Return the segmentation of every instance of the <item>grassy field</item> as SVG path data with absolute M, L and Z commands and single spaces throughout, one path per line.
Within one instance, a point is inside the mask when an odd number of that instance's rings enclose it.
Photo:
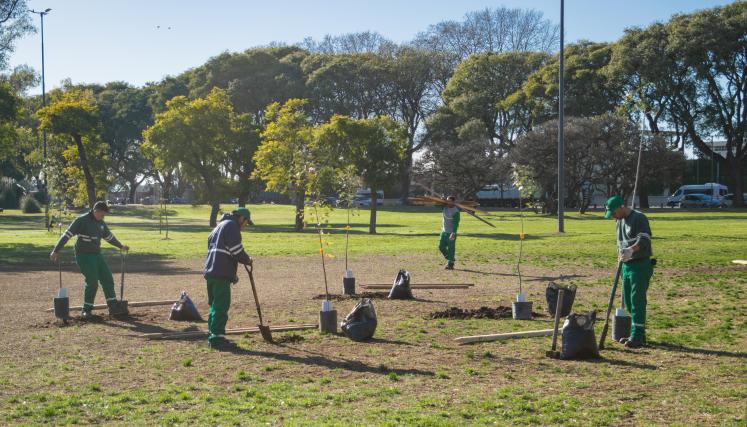
M 230 353 L 211 352 L 202 340 L 155 342 L 138 338 L 139 333 L 207 327 L 204 323 L 183 324 L 166 320 L 167 308 L 133 310 L 132 318 L 117 320 L 103 316 L 90 324 L 75 321 L 65 328 L 45 312 L 57 287 L 58 270 L 45 259 L 58 236 L 41 228 L 41 216 L 9 211 L 0 214 L 0 316 L 3 362 L 0 366 L 0 424 L 272 425 L 490 425 L 747 425 L 747 267 L 731 264 L 732 259 L 747 259 L 747 212 L 722 210 L 702 212 L 658 211 L 649 212 L 658 264 L 649 294 L 649 348 L 632 352 L 610 342 L 599 360 L 580 362 L 545 359 L 548 337 L 458 347 L 453 341 L 456 336 L 548 328 L 552 321 L 546 316 L 523 322 L 506 319 L 433 320 L 430 313 L 450 307 L 509 306 L 517 291 L 515 269 L 521 218 L 517 212 L 494 211 L 495 230 L 465 215 L 458 243 L 458 271 L 446 272 L 436 251 L 440 212 L 425 208 L 399 208 L 380 211 L 378 236 L 367 235 L 367 210 L 354 215 L 350 243 L 351 263 L 359 282 L 389 282 L 401 266 L 411 271 L 415 282 L 469 281 L 477 285 L 468 291 L 417 291 L 415 301 L 375 300 L 380 323 L 374 341 L 358 344 L 343 337 L 311 331 L 277 334 L 278 345 L 265 344 L 257 335 L 236 336 L 240 350 Z M 555 219 L 529 213 L 524 218 L 523 272 L 525 289 L 537 312 L 545 311 L 544 290 L 549 280 L 579 286 L 574 311 L 605 310 L 615 263 L 614 224 L 597 213 L 569 215 L 564 236 L 555 233 Z M 127 297 L 130 301 L 173 297 L 184 288 L 206 315 L 204 283 L 200 271 L 208 231 L 206 207 L 170 206 L 170 240 L 163 240 L 154 208 L 118 207 L 106 221 L 120 240 L 132 247 L 127 276 Z M 315 232 L 293 233 L 291 206 L 252 206 L 256 226 L 244 234 L 244 244 L 255 258 L 264 315 L 275 324 L 315 322 L 323 283 Z M 335 211 L 329 217 L 328 251 L 336 256 L 327 265 L 334 292 L 339 292 L 344 260 L 344 232 L 346 211 Z M 245 279 L 235 287 L 229 327 L 257 324 L 250 293 Z M 72 262 L 71 243 L 63 254 L 63 280 L 75 305 L 81 301 L 80 276 Z M 115 248 L 105 250 L 118 282 L 119 264 Z M 354 299 L 335 302 L 341 319 L 354 304 Z
M 723 265 L 736 258 L 745 257 L 745 237 L 747 233 L 747 211 L 682 212 L 657 209 L 649 214 L 652 224 L 656 254 L 663 267 L 705 267 Z M 528 213 L 523 216 L 526 239 L 524 247 L 524 261 L 529 265 L 552 267 L 567 265 L 580 265 L 611 268 L 615 265 L 614 221 L 603 220 L 601 212 L 582 215 L 573 213 L 567 216 L 565 235 L 558 235 L 555 218 Z M 132 255 L 148 261 L 198 258 L 204 256 L 208 226 L 209 207 L 194 207 L 181 205 L 169 207 L 170 240 L 164 240 L 165 232 L 160 232 L 158 212 L 155 207 L 117 207 L 107 219 L 107 223 L 120 240 L 131 247 Z M 400 255 L 404 253 L 432 253 L 440 228 L 440 212 L 432 208 L 380 209 L 378 216 L 378 235 L 368 235 L 368 210 L 352 210 L 349 254 L 356 255 Z M 244 243 L 253 256 L 310 256 L 318 253 L 318 242 L 313 226 L 302 233 L 292 232 L 293 208 L 285 205 L 263 205 L 251 207 L 256 225 L 245 232 Z M 465 214 L 462 219 L 458 251 L 461 260 L 489 263 L 510 263 L 516 260 L 521 219 L 517 211 L 496 211 L 490 219 L 497 227 L 491 228 Z M 37 265 L 46 263 L 46 257 L 58 238 L 59 230 L 48 232 L 42 227 L 42 215 L 23 215 L 13 210 L 0 214 L 0 247 L 5 265 Z M 335 256 L 344 256 L 344 231 L 347 215 L 346 210 L 334 210 L 327 218 L 329 252 Z M 65 227 L 77 214 L 69 213 L 65 218 Z M 683 244 L 697 249 L 697 253 L 683 250 Z M 110 246 L 104 249 L 113 254 L 117 250 Z M 232 206 L 223 206 L 228 212 Z

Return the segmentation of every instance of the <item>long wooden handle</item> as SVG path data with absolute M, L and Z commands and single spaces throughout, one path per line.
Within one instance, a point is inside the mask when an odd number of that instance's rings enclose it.
M 264 325 L 259 301 L 253 276 L 252 268 L 251 270 L 245 263 L 244 265 L 245 269 L 249 276 L 252 290 L 257 311 L 259 319 L 260 325 Z
M 553 329 L 548 329 L 544 330 L 526 331 L 506 333 L 486 335 L 460 337 L 453 339 L 460 344 L 465 344 L 479 342 L 498 341 L 513 338 L 542 337 L 547 336 L 551 336 L 553 332 Z
M 120 301 L 123 301 L 124 290 L 125 270 L 125 256 L 124 252 L 121 252 L 121 274 L 120 295 Z
M 606 336 L 608 332 L 610 315 L 612 310 L 621 272 L 622 266 L 622 261 L 619 261 L 614 282 L 610 296 L 606 313 L 605 317 L 605 321 L 599 341 L 598 349 L 601 350 L 604 348 L 604 343 Z
M 557 340 L 561 309 L 563 303 L 564 295 L 564 289 L 559 289 L 556 307 L 555 312 L 554 326 L 552 340 L 552 346 L 551 350 L 555 353 L 557 346 Z

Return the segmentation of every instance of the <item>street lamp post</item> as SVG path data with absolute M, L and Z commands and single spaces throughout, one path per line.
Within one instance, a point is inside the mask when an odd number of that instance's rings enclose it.
M 46 172 L 47 158 L 47 144 L 46 131 L 42 131 L 43 147 L 43 163 L 42 167 L 43 173 L 43 183 L 45 202 L 45 226 L 49 229 L 50 225 L 49 216 L 49 197 L 47 185 L 47 176 Z M 36 11 L 32 9 L 31 12 L 40 16 L 41 24 L 41 41 L 42 87 L 42 94 L 43 106 L 46 107 L 45 73 L 44 37 L 44 16 L 48 14 L 52 9 L 48 8 L 42 11 Z
M 558 178 L 557 182 L 558 204 L 558 233 L 564 233 L 564 140 L 564 0 L 560 0 L 560 41 L 559 64 L 559 111 L 558 156 Z

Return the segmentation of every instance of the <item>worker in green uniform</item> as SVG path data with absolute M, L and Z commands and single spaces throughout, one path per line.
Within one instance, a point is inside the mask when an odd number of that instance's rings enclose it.
M 231 302 L 231 284 L 238 282 L 237 269 L 239 263 L 251 266 L 252 260 L 243 247 L 241 232 L 247 225 L 253 225 L 250 212 L 247 208 L 240 207 L 230 213 L 224 214 L 217 226 L 208 237 L 208 251 L 203 272 L 207 285 L 209 310 L 208 323 L 208 343 L 210 348 L 222 351 L 231 351 L 235 346 L 229 341 L 225 339 L 225 328 L 228 318 L 228 313 Z
M 616 233 L 618 248 L 618 258 L 622 265 L 621 275 L 623 280 L 623 299 L 625 306 L 629 309 L 632 319 L 631 335 L 620 340 L 627 348 L 640 348 L 646 344 L 646 318 L 647 292 L 655 263 L 652 257 L 651 231 L 647 217 L 639 211 L 627 207 L 620 196 L 614 196 L 608 199 L 606 206 L 605 219 L 616 218 Z
M 92 210 L 74 220 L 58 241 L 50 255 L 52 261 L 57 262 L 59 258 L 59 252 L 71 237 L 78 236 L 75 246 L 75 260 L 85 280 L 84 291 L 84 302 L 80 318 L 90 319 L 99 282 L 103 290 L 110 315 L 127 315 L 126 308 L 116 299 L 113 276 L 102 254 L 100 248 L 102 239 L 123 251 L 127 252 L 129 247 L 120 243 L 112 233 L 104 221 L 105 216 L 109 213 L 109 206 L 104 201 L 97 201 Z
M 457 232 L 460 220 L 460 212 L 459 208 L 455 206 L 455 196 L 448 196 L 446 199 L 446 205 L 443 210 L 442 229 L 440 235 L 439 250 L 446 259 L 447 263 L 445 269 L 450 270 L 454 270 L 456 244 Z

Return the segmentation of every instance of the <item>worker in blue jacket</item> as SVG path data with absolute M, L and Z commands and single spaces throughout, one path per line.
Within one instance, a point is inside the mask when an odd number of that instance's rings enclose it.
M 204 276 L 207 283 L 208 301 L 210 306 L 208 320 L 208 340 L 210 348 L 221 350 L 230 350 L 234 345 L 225 339 L 225 328 L 228 318 L 228 312 L 231 302 L 231 284 L 238 282 L 237 271 L 238 263 L 251 265 L 252 260 L 245 250 L 242 244 L 241 230 L 248 225 L 253 225 L 250 212 L 247 208 L 241 207 L 228 214 L 224 214 L 219 223 L 208 237 L 208 252 L 204 269 Z

